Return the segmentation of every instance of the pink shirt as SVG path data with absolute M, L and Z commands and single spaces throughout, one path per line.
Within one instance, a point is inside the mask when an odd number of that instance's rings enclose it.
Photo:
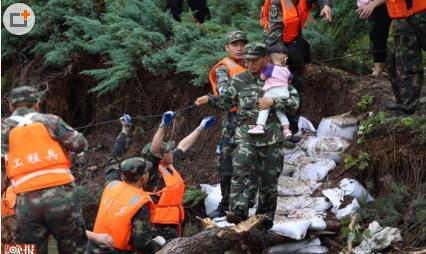
M 273 87 L 288 87 L 289 81 L 291 81 L 293 77 L 293 76 L 287 67 L 288 66 L 284 66 L 272 64 L 268 64 L 265 68 L 262 72 L 262 73 L 266 78 L 264 85 L 262 89 L 264 90 L 268 90 Z

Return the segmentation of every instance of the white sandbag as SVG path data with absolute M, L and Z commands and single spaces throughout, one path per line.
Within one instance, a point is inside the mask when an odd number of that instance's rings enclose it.
M 201 188 L 201 190 L 207 194 L 207 196 L 204 201 L 206 211 L 206 215 L 217 209 L 222 198 L 220 186 L 220 184 L 217 184 L 213 186 L 206 184 L 200 184 Z
M 392 242 L 402 241 L 402 238 L 399 229 L 395 228 L 388 227 L 384 228 L 379 225 L 376 221 L 369 224 L 368 230 L 368 234 L 362 234 L 362 239 L 361 244 L 353 249 L 353 254 L 370 254 L 370 253 L 383 250 L 390 246 Z
M 288 215 L 296 210 L 311 209 L 319 213 L 323 212 L 331 207 L 331 203 L 327 201 L 324 197 L 320 197 L 298 196 L 291 196 L 287 197 L 278 197 L 277 203 L 276 214 L 279 215 Z
M 300 130 L 304 131 L 308 131 L 315 132 L 316 130 L 314 126 L 306 117 L 300 116 L 298 123 L 298 126 Z
M 278 195 L 281 196 L 292 196 L 309 195 L 311 194 L 322 185 L 321 184 L 314 181 L 298 179 L 286 176 L 281 175 L 278 180 Z
M 340 188 L 344 191 L 345 195 L 349 195 L 355 198 L 360 202 L 370 202 L 374 201 L 374 198 L 370 196 L 370 195 L 366 189 L 357 181 L 353 179 L 352 179 L 345 178 L 341 180 L 339 184 Z
M 310 217 L 311 225 L 309 227 L 310 230 L 314 230 L 321 231 L 325 230 L 327 225 L 324 219 L 321 215 L 317 215 L 311 218 Z
M 335 214 L 337 219 L 339 219 L 350 216 L 354 213 L 360 209 L 360 206 L 357 200 L 357 199 L 354 198 L 351 204 L 349 204 L 345 207 L 336 211 Z
M 322 194 L 330 200 L 333 206 L 333 211 L 337 211 L 337 210 L 340 206 L 343 200 L 344 196 L 344 191 L 339 188 L 335 188 L 331 189 L 326 189 L 322 191 Z
M 293 167 L 295 168 L 292 177 L 298 179 L 306 180 L 319 181 L 323 180 L 327 175 L 329 171 L 333 170 L 336 166 L 335 160 L 330 159 L 325 159 L 317 158 L 303 157 L 305 158 L 300 158 L 298 163 Z
M 301 249 L 294 253 L 299 254 L 319 254 L 328 253 L 328 248 L 320 245 L 321 246 L 309 246 Z
M 318 162 L 321 159 L 308 157 L 306 155 L 303 157 L 298 157 L 297 159 L 293 160 L 284 161 L 283 166 L 283 173 L 280 175 L 288 175 L 288 173 L 293 173 L 293 175 L 295 171 L 300 171 L 301 169 L 302 168 L 309 164 Z M 286 174 L 282 174 L 285 172 L 286 172 Z
M 344 114 L 342 115 L 335 116 L 324 118 L 322 119 L 318 127 L 317 133 L 317 137 L 339 137 L 344 139 L 348 141 L 351 141 L 358 129 L 357 118 L 353 117 L 348 114 Z
M 321 242 L 319 238 L 315 238 L 313 239 L 303 240 L 295 242 L 285 243 L 270 247 L 267 251 L 268 254 L 290 253 L 294 253 L 299 250 L 307 247 L 314 246 L 320 246 Z
M 295 168 L 293 165 L 297 163 L 299 159 L 303 157 L 307 157 L 306 152 L 302 150 L 299 146 L 296 146 L 296 147 L 292 149 L 284 148 L 284 157 L 283 170 L 281 174 L 281 175 L 285 176 L 289 176 L 293 172 Z
M 298 240 L 305 238 L 306 233 L 311 223 L 309 219 L 289 219 L 287 220 L 282 222 L 278 224 L 274 224 L 274 225 L 271 230 L 278 234 L 282 235 L 286 237 Z
M 299 159 L 301 157 L 306 157 L 307 155 L 305 151 L 303 150 L 298 146 L 297 145 L 294 149 L 284 148 L 284 161 L 295 161 Z
M 304 209 L 292 211 L 286 218 L 290 218 L 309 219 L 311 222 L 309 229 L 313 230 L 322 231 L 326 229 L 326 223 L 324 219 L 325 213 L 319 212 L 313 209 L 308 208 L 304 208 Z
M 340 162 L 341 155 L 346 149 L 350 143 L 347 141 L 339 137 L 322 137 L 318 138 L 314 138 L 310 139 L 307 143 L 307 152 L 308 156 L 315 158 L 320 158 L 333 159 L 336 163 Z

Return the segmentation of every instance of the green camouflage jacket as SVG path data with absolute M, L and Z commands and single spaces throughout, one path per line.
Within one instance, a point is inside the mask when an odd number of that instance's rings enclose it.
M 281 127 L 275 113 L 274 109 L 284 112 L 291 112 L 298 108 L 299 104 L 299 96 L 296 90 L 291 86 L 289 86 L 290 97 L 287 99 L 274 99 L 274 103 L 269 115 L 265 128 L 265 134 L 256 136 L 248 134 L 248 130 L 255 125 L 258 113 L 257 103 L 257 99 L 262 97 L 264 93 L 262 89 L 264 81 L 255 76 L 248 71 L 246 71 L 230 79 L 232 80 L 227 89 L 225 89 L 221 95 L 217 96 L 209 95 L 209 104 L 217 108 L 228 110 L 235 106 L 238 108 L 237 115 L 238 126 L 236 132 L 235 138 L 238 144 L 238 140 L 243 140 L 252 143 L 256 146 L 261 146 L 270 145 L 278 142 L 282 142 L 283 138 Z

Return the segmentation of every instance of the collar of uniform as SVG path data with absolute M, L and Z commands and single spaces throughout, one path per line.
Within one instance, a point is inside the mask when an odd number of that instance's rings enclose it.
M 18 115 L 21 116 L 31 113 L 36 112 L 32 109 L 28 108 L 20 108 L 16 110 L 12 113 L 12 116 Z

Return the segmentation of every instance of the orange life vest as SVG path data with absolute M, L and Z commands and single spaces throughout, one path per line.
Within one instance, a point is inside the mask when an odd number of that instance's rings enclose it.
M 229 76 L 232 77 L 246 70 L 246 68 L 240 65 L 228 57 L 226 57 L 223 59 L 214 66 L 210 71 L 209 78 L 212 88 L 213 94 L 218 97 L 219 93 L 217 87 L 216 80 L 216 76 L 215 72 L 218 67 L 222 65 L 225 66 L 225 67 L 228 71 Z M 237 108 L 235 107 L 230 110 L 230 112 L 237 112 Z
M 183 221 L 184 217 L 183 198 L 185 190 L 185 185 L 184 181 L 178 172 L 171 164 L 160 163 L 158 170 L 162 176 L 165 184 L 165 187 L 157 193 L 161 195 L 159 200 L 156 206 L 156 212 L 153 218 L 152 223 L 159 224 L 176 224 L 178 227 L 178 232 L 181 236 L 181 230 L 180 225 Z
M 282 34 L 284 42 L 289 43 L 293 42 L 299 35 L 300 29 L 301 31 L 301 26 L 304 27 L 307 20 L 312 9 L 307 4 L 306 0 L 300 0 L 296 8 L 291 0 L 281 0 L 281 4 L 283 16 L 283 30 Z M 263 26 L 266 31 L 270 25 L 268 23 L 269 19 L 269 13 L 271 0 L 266 0 L 261 10 L 261 17 L 260 22 Z
M 71 164 L 67 154 L 62 148 L 58 141 L 54 140 L 45 125 L 39 122 L 32 122 L 31 119 L 36 113 L 31 113 L 24 116 L 12 116 L 10 119 L 17 121 L 18 125 L 11 130 L 9 134 L 9 150 L 6 159 L 6 164 L 7 174 L 17 194 L 30 191 L 62 185 L 73 182 L 74 178 L 69 169 Z
M 4 217 L 10 215 L 14 215 L 15 213 L 14 206 L 15 208 L 16 198 L 16 194 L 13 188 L 13 186 L 9 186 L 5 192 L 3 193 L 1 203 L 1 217 Z
M 426 10 L 426 0 L 412 0 L 412 5 L 411 9 L 407 9 L 406 2 L 405 0 L 387 0 L 386 3 L 387 9 L 390 17 L 395 19 L 408 17 L 420 12 Z
M 148 205 L 150 212 L 151 220 L 155 213 L 155 207 L 149 195 L 143 189 L 135 187 L 121 181 L 111 181 L 106 187 L 102 195 L 99 209 L 97 215 L 94 228 L 94 233 L 108 233 L 113 239 L 113 245 L 115 249 L 122 250 L 133 250 L 133 246 L 128 244 L 131 236 L 132 218 L 143 205 Z

